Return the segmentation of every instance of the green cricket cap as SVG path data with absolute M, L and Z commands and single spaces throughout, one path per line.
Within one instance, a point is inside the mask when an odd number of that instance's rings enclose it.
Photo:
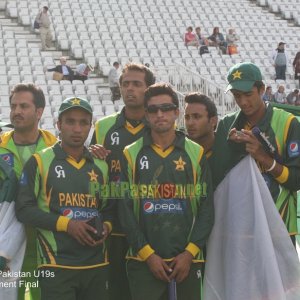
M 91 114 L 93 114 L 93 111 L 91 106 L 87 100 L 79 97 L 71 97 L 66 99 L 61 103 L 58 113 L 59 116 L 64 112 L 70 109 L 75 108 L 80 108 L 86 111 Z
M 259 68 L 254 64 L 250 62 L 242 62 L 244 63 L 239 63 L 230 68 L 227 77 L 228 84 L 226 89 L 225 92 L 227 92 L 232 89 L 239 90 L 239 91 L 248 92 L 252 90 L 253 86 L 256 81 L 261 81 L 263 80 L 261 72 Z

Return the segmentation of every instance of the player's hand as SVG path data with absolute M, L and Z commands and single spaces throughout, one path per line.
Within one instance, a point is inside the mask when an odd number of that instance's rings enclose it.
M 243 132 L 242 131 L 238 131 L 236 128 L 232 128 L 229 133 L 229 140 L 234 142 L 237 143 L 243 143 L 243 142 L 240 138 L 241 135 L 243 135 Z
M 106 149 L 105 148 L 104 146 L 99 144 L 94 144 L 96 145 L 91 145 L 89 148 L 89 150 L 92 154 L 95 157 L 100 159 L 105 160 L 107 156 L 111 153 L 111 151 Z
M 154 254 L 150 255 L 146 261 L 147 264 L 150 270 L 154 276 L 158 279 L 166 282 L 170 282 L 170 279 L 168 275 L 172 270 L 162 258 L 157 255 L 153 253 Z
M 192 264 L 193 257 L 191 253 L 187 251 L 185 251 L 176 256 L 169 266 L 173 269 L 173 270 L 170 276 L 170 280 L 175 279 L 177 283 L 181 283 L 188 275 L 190 270 L 191 262 Z
M 242 135 L 237 136 L 237 139 L 244 143 L 245 143 L 245 150 L 256 160 L 264 165 L 266 161 L 270 161 L 271 159 L 270 155 L 266 152 L 263 146 L 260 142 L 251 131 L 242 129 Z
M 89 225 L 84 221 L 82 221 L 70 220 L 67 227 L 67 233 L 70 235 L 75 239 L 82 245 L 95 246 L 97 242 L 90 236 L 89 232 L 97 233 L 97 232 L 93 227 Z

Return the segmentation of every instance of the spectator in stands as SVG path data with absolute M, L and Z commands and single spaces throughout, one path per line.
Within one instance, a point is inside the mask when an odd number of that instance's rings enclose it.
M 295 74 L 294 76 L 295 80 L 299 79 L 299 86 L 298 86 L 300 89 L 300 50 L 296 55 L 293 61 L 293 66 Z
M 236 43 L 239 39 L 234 29 L 232 28 L 231 28 L 228 30 L 228 34 L 226 36 L 226 41 L 228 46 L 233 45 L 237 46 L 236 45 Z
M 212 35 L 208 37 L 209 42 L 210 46 L 212 46 L 219 47 L 223 54 L 226 54 L 227 48 L 227 42 L 226 42 L 224 37 L 223 34 L 219 32 L 219 27 L 214 27 Z
M 94 71 L 94 68 L 89 64 L 81 63 L 83 64 L 79 64 L 76 68 L 76 71 L 74 76 L 74 80 L 82 80 L 83 82 L 88 79 L 89 73 Z
M 208 40 L 201 34 L 201 28 L 199 27 L 197 27 L 195 28 L 196 36 L 198 40 L 199 45 L 201 46 L 205 45 L 208 46 L 209 44 Z
M 299 90 L 297 89 L 295 89 L 287 95 L 286 99 L 288 104 L 293 105 L 295 105 L 296 102 L 300 100 Z
M 47 69 L 47 71 L 57 72 L 63 75 L 61 79 L 59 80 L 68 80 L 72 81 L 74 76 L 74 73 L 72 69 L 66 64 L 67 62 L 67 61 L 66 57 L 60 57 L 60 62 L 61 64 L 53 68 Z
M 269 85 L 268 87 L 267 85 L 265 92 L 262 97 L 263 101 L 266 102 L 268 101 L 269 102 L 273 101 L 272 87 Z
M 42 46 L 42 50 L 48 50 L 52 45 L 52 36 L 50 26 L 50 19 L 48 13 L 48 7 L 46 6 L 44 6 L 42 10 L 37 16 L 35 20 L 39 23 L 40 27 L 39 29 L 41 38 Z
M 285 87 L 284 85 L 280 85 L 279 84 L 278 89 L 274 94 L 273 97 L 273 101 L 277 103 L 286 103 L 286 95 L 284 91 L 285 91 Z
M 284 42 L 280 42 L 275 50 L 273 50 L 272 54 L 272 58 L 273 64 L 275 68 L 276 75 L 275 80 L 286 80 L 286 70 L 289 59 L 288 53 L 287 52 L 285 48 L 285 44 Z
M 113 102 L 120 99 L 121 96 L 119 84 L 119 75 L 117 71 L 120 65 L 119 62 L 114 62 L 113 64 L 113 68 L 110 69 L 108 76 L 108 80 L 110 89 L 111 89 L 112 95 L 111 99 Z
M 184 39 L 185 46 L 194 46 L 198 48 L 199 47 L 199 43 L 197 38 L 195 34 L 194 32 L 193 34 L 193 29 L 190 25 L 187 29 L 187 33 L 186 31 Z

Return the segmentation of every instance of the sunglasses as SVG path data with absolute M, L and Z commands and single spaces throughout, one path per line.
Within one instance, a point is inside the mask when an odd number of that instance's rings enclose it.
M 166 112 L 171 111 L 177 109 L 177 105 L 176 105 L 172 103 L 162 103 L 164 104 L 156 105 L 149 105 L 146 109 L 147 112 L 150 113 L 157 113 L 159 109 L 162 112 Z

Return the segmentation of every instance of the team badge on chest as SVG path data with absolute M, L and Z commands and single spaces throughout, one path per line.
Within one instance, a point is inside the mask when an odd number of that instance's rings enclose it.
M 180 171 L 184 171 L 184 167 L 186 164 L 185 160 L 184 162 L 183 160 L 181 156 L 180 156 L 178 160 L 173 160 L 173 162 L 174 162 L 176 166 L 175 170 Z

